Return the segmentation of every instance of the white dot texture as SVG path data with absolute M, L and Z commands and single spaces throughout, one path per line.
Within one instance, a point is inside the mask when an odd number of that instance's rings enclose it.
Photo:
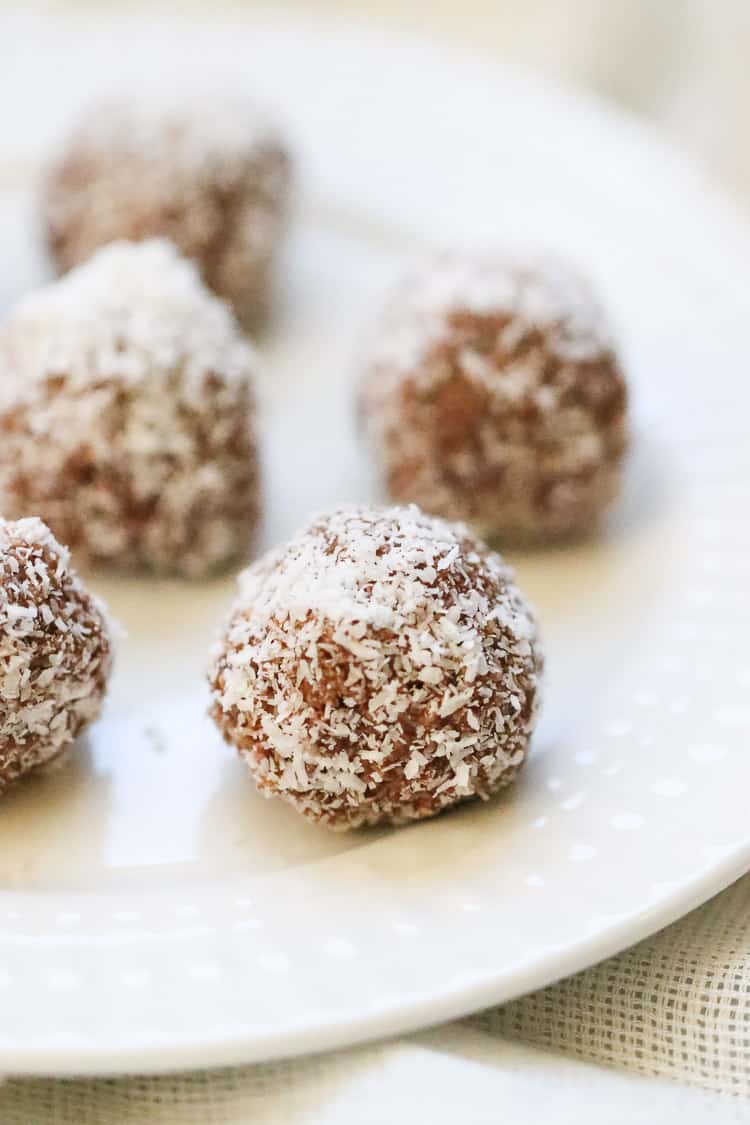
M 345 939 L 330 939 L 325 946 L 325 950 L 330 956 L 342 958 L 350 958 L 356 956 L 356 950 L 352 943 Z
M 652 792 L 660 796 L 669 797 L 679 797 L 687 791 L 688 787 L 685 782 L 677 779 L 661 779 L 654 782 L 651 787 Z
M 419 927 L 413 923 L 397 921 L 393 925 L 393 929 L 398 935 L 406 937 L 413 937 L 417 935 L 419 931 Z
M 289 960 L 284 954 L 276 953 L 267 953 L 258 957 L 257 962 L 260 968 L 266 972 L 273 973 L 284 973 L 288 971 L 290 967 Z
M 633 831 L 642 827 L 645 822 L 645 817 L 640 814 L 631 812 L 622 812 L 613 816 L 611 822 L 613 828 L 619 831 Z
M 200 913 L 200 911 L 198 907 L 192 904 L 184 904 L 176 907 L 175 912 L 176 917 L 180 919 L 192 919 L 198 917 Z
M 258 918 L 247 918 L 246 919 L 242 919 L 234 923 L 233 929 L 238 932 L 248 932 L 260 929 L 262 924 Z
M 582 805 L 585 799 L 585 794 L 581 792 L 578 792 L 561 801 L 559 807 L 564 811 L 569 812 L 574 811 Z
M 188 971 L 191 978 L 197 981 L 208 983 L 216 981 L 221 974 L 218 966 L 211 963 L 195 963 L 190 965 Z
M 49 985 L 52 990 L 59 991 L 66 991 L 75 989 L 80 985 L 81 979 L 77 973 L 71 970 L 58 970 L 50 973 L 49 978 Z
M 148 971 L 141 969 L 123 969 L 120 975 L 121 982 L 126 989 L 135 989 L 144 988 L 148 986 L 151 980 L 151 975 Z
M 722 706 L 717 711 L 717 719 L 722 726 L 733 727 L 750 728 L 750 706 Z
M 66 928 L 76 926 L 80 921 L 80 914 L 76 912 L 72 912 L 62 911 L 56 917 L 56 921 L 59 926 Z
M 688 756 L 695 762 L 703 764 L 712 764 L 722 761 L 727 755 L 727 750 L 722 746 L 711 744 L 700 744 L 692 746 L 688 749 Z
M 605 725 L 605 734 L 611 737 L 616 738 L 624 737 L 631 733 L 633 726 L 631 722 L 624 718 L 615 718 Z

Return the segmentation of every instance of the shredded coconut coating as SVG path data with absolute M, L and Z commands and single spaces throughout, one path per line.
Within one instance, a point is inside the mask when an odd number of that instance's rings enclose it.
M 319 517 L 282 548 L 271 552 L 240 575 L 238 598 L 211 668 L 212 714 L 225 738 L 240 751 L 264 796 L 279 795 L 312 820 L 340 829 L 425 818 L 471 797 L 486 798 L 513 779 L 524 760 L 537 713 L 542 659 L 534 618 L 502 557 L 488 550 L 465 526 L 426 516 L 413 506 L 392 509 L 346 508 Z
M 19 777 L 57 757 L 99 713 L 111 667 L 111 646 L 104 606 L 87 591 L 69 564 L 69 555 L 40 520 L 29 517 L 14 523 L 0 518 L 0 793 Z
M 165 236 L 198 265 L 207 286 L 232 303 L 241 319 L 255 319 L 266 310 L 273 259 L 286 221 L 291 162 L 273 127 L 263 119 L 257 108 L 243 101 L 186 97 L 174 104 L 170 101 L 112 101 L 93 107 L 74 130 L 61 156 L 48 171 L 43 206 L 49 248 L 61 272 L 80 264 L 102 245 L 122 238 L 134 241 Z
M 447 254 L 429 263 L 394 292 L 365 365 L 361 387 L 361 408 L 367 434 L 390 495 L 399 502 L 416 502 L 428 511 L 453 519 L 464 519 L 487 539 L 510 543 L 564 538 L 589 533 L 619 489 L 621 464 L 626 444 L 626 386 L 602 311 L 587 284 L 557 260 L 472 259 Z
M 160 240 L 135 244 L 115 243 L 96 254 L 86 265 L 20 301 L 0 332 L 0 510 L 11 519 L 36 511 L 80 559 L 131 569 L 145 567 L 197 576 L 248 552 L 258 517 L 258 481 L 254 409 L 255 355 L 225 304 L 205 290 L 193 265 L 181 258 L 169 243 Z

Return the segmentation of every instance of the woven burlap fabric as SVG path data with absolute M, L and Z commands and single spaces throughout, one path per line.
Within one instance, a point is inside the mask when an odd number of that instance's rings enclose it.
M 532 1125 L 547 1121 L 560 1125 L 633 1125 L 642 1122 L 720 1125 L 750 1121 L 750 1102 L 591 1066 L 487 1035 L 465 1024 L 455 1024 L 405 1040 L 279 1064 L 143 1079 L 10 1082 L 0 1093 L 1 1125 L 389 1125 L 425 1121 L 433 1125 L 495 1125 L 499 1122 Z
M 750 876 L 746 876 L 720 895 L 654 937 L 609 960 L 562 983 L 476 1017 L 474 1023 L 492 1033 L 517 1038 L 602 1063 L 681 1080 L 715 1090 L 750 1096 Z
M 750 1095 L 750 879 L 749 875 L 686 918 L 626 952 L 557 985 L 429 1035 L 346 1053 L 258 1066 L 177 1076 L 90 1081 L 12 1080 L 0 1087 L 0 1122 L 4 1125 L 144 1125 L 294 1121 L 382 1121 L 385 1110 L 408 1107 L 415 1083 L 435 1099 L 436 1113 L 450 1105 L 450 1095 L 478 1099 L 471 1121 L 495 1121 L 491 1091 L 514 1073 L 524 1087 L 511 1039 L 516 1038 L 560 1053 L 651 1076 L 659 1076 L 730 1095 Z M 732 1120 L 750 1120 L 750 1101 L 732 1112 Z M 451 1053 L 456 1070 L 446 1090 L 446 1053 Z M 567 1074 L 561 1088 L 567 1090 L 573 1080 Z M 482 1061 L 481 1079 L 471 1068 Z M 609 1088 L 603 1095 L 608 1104 L 614 1095 Z M 554 1068 L 544 1083 L 556 1082 Z

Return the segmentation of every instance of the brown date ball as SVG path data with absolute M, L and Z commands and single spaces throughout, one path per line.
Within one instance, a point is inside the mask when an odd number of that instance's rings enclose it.
M 189 98 L 179 104 L 115 101 L 93 107 L 77 126 L 58 160 L 49 169 L 44 187 L 43 214 L 50 251 L 61 273 L 81 263 L 102 245 L 117 240 L 138 241 L 155 237 L 169 238 L 185 256 L 195 261 L 207 286 L 232 304 L 241 321 L 259 320 L 267 309 L 273 264 L 288 210 L 290 160 L 282 141 L 254 107 L 242 101 Z
M 13 522 L 0 518 L 0 793 L 18 778 L 58 757 L 99 714 L 111 668 L 111 645 L 104 607 L 86 589 L 70 566 L 69 555 L 40 520 L 29 518 Z
M 143 568 L 198 577 L 249 553 L 260 512 L 255 430 L 255 355 L 225 304 L 205 289 L 192 263 L 182 259 L 168 242 L 159 240 L 140 243 L 112 243 L 71 273 L 21 300 L 0 329 L 0 512 L 13 519 L 34 511 L 71 547 L 76 560 L 130 570 Z
M 366 433 L 388 493 L 397 502 L 411 502 L 446 518 L 464 520 L 489 541 L 510 544 L 542 542 L 582 536 L 592 531 L 618 492 L 626 440 L 626 383 L 601 309 L 587 284 L 560 262 L 445 256 L 428 263 L 393 294 L 366 362 L 361 384 L 361 407 Z
M 432 518 L 413 506 L 392 509 L 346 508 L 319 517 L 284 546 L 269 553 L 240 575 L 239 595 L 210 669 L 213 717 L 227 741 L 241 752 L 262 795 L 278 795 L 310 819 L 338 830 L 427 818 L 472 797 L 487 798 L 512 781 L 524 761 L 538 710 L 542 657 L 534 617 L 506 564 L 462 525 Z

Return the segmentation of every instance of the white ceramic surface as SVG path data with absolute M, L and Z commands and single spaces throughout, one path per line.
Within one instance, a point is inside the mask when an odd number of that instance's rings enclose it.
M 428 47 L 276 22 L 184 30 L 179 56 L 170 20 L 154 20 L 144 40 L 134 18 L 98 24 L 85 14 L 17 32 L 35 45 L 25 72 L 2 75 L 1 101 L 23 107 L 7 124 L 0 218 L 0 302 L 3 306 L 44 272 L 35 244 L 30 168 L 85 92 L 96 83 L 127 84 L 137 75 L 189 81 L 244 81 L 280 108 L 297 145 L 303 171 L 298 222 L 286 252 L 278 320 L 262 342 L 267 545 L 287 535 L 316 507 L 374 495 L 352 422 L 351 374 L 361 335 L 385 288 L 420 248 L 449 244 L 534 244 L 570 255 L 592 273 L 616 320 L 634 390 L 636 434 L 625 496 L 598 542 L 513 558 L 544 623 L 550 665 L 545 712 L 523 780 L 502 799 L 398 832 L 334 835 L 306 824 L 278 802 L 264 802 L 204 717 L 203 667 L 209 639 L 231 596 L 231 580 L 200 584 L 93 578 L 126 630 L 107 713 L 63 770 L 16 788 L 0 805 L 0 1071 L 104 1072 L 227 1063 L 319 1049 L 446 1019 L 538 987 L 624 947 L 696 905 L 749 867 L 750 689 L 748 553 L 750 239 L 726 207 L 686 164 L 627 121 L 587 101 Z M 62 43 L 69 70 L 53 85 L 45 68 Z

